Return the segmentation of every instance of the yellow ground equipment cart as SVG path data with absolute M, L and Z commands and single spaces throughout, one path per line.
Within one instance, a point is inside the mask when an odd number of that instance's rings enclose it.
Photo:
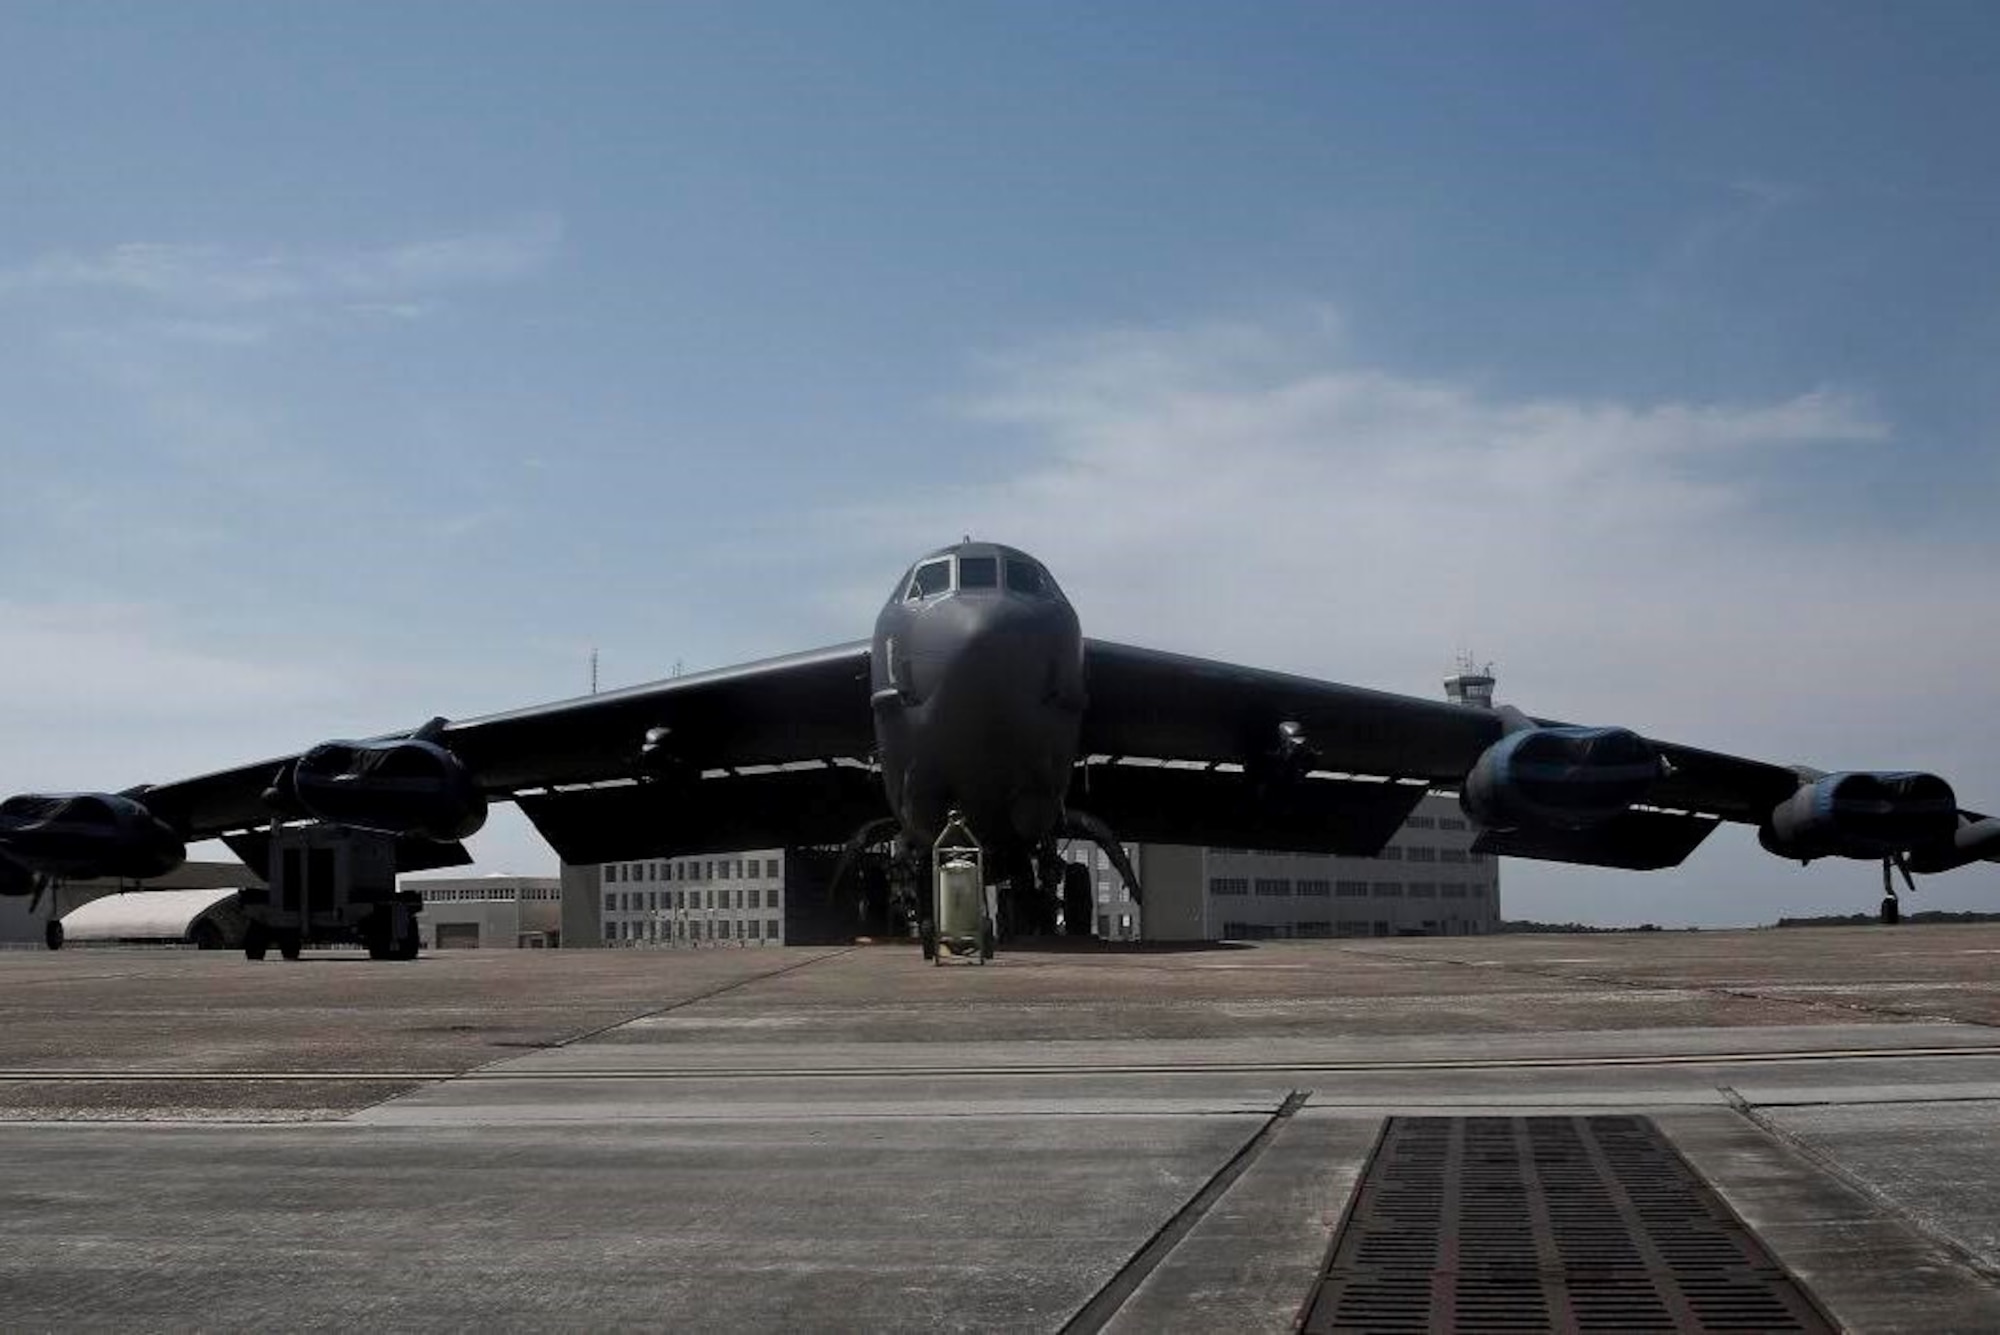
M 924 956 L 941 965 L 946 958 L 991 960 L 994 949 L 994 915 L 985 884 L 983 851 L 958 812 L 952 812 L 932 849 L 933 889 L 931 911 L 921 926 Z

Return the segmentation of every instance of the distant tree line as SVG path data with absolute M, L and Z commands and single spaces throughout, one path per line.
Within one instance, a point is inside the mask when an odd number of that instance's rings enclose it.
M 1502 920 L 1494 931 L 1500 934 L 1590 934 L 1624 932 L 1656 932 L 1664 930 L 1656 924 L 1646 923 L 1636 927 L 1624 926 L 1605 927 L 1572 922 L 1564 923 L 1547 923 L 1528 920 Z M 1700 930 L 1692 928 L 1685 930 Z
M 1973 923 L 2000 921 L 2000 913 L 1926 910 L 1902 915 L 1901 922 L 1906 925 L 1925 924 Z M 1776 925 L 1781 927 L 1872 926 L 1879 921 L 1877 915 L 1870 913 L 1853 913 L 1844 915 L 1826 915 L 1811 917 L 1787 917 L 1779 919 Z

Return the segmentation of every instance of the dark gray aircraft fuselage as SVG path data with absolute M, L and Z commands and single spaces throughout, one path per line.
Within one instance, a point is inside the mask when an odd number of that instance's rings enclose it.
M 1078 616 L 1041 565 L 1023 552 L 993 544 L 970 543 L 943 549 L 917 562 L 879 614 L 872 639 L 871 685 L 878 753 L 890 807 L 909 839 L 928 848 L 955 809 L 998 858 L 1011 860 L 1029 853 L 1057 830 L 1077 751 L 1084 696 L 1082 640 Z

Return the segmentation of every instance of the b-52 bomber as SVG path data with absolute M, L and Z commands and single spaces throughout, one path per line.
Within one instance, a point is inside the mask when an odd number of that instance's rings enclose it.
M 1059 906 L 1069 930 L 1089 931 L 1091 878 L 1058 853 L 1064 839 L 1094 840 L 1139 896 L 1122 840 L 1372 856 L 1428 791 L 1454 791 L 1477 830 L 1476 852 L 1630 869 L 1679 865 L 1721 821 L 1751 824 L 1770 853 L 1803 862 L 1838 856 L 1882 863 L 1885 921 L 1897 919 L 1892 868 L 1909 878 L 2000 857 L 2000 820 L 1960 809 L 1950 784 L 1927 772 L 1821 771 L 1739 758 L 1606 726 L 1580 726 L 1484 705 L 1429 700 L 1085 638 L 1075 610 L 1045 566 L 1012 546 L 968 541 L 924 555 L 897 582 L 868 640 L 518 710 L 319 746 L 219 772 L 113 792 L 17 796 L 0 803 L 0 894 L 34 894 L 65 876 L 153 877 L 179 864 L 187 842 L 219 836 L 242 852 L 264 831 L 316 822 L 394 837 L 398 871 L 460 864 L 492 801 L 515 801 L 565 862 L 588 864 L 779 845 L 893 846 L 894 866 L 919 866 L 955 812 L 983 847 L 1007 926 L 1020 933 L 1051 929 Z M 396 958 L 386 904 L 382 920 L 362 931 L 374 954 Z

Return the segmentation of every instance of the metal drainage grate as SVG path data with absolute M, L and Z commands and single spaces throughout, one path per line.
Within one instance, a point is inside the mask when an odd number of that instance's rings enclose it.
M 1391 1118 L 1358 1187 L 1305 1316 L 1307 1332 L 1538 1331 L 1701 1331 L 1832 1332 L 1811 1300 L 1646 1118 L 1624 1116 L 1587 1117 Z

